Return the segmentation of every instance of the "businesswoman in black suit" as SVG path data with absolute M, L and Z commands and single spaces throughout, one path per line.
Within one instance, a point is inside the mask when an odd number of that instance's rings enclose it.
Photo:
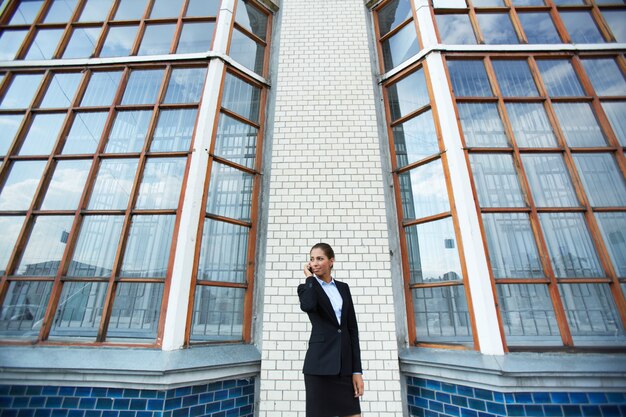
M 306 282 L 297 286 L 301 309 L 308 314 L 312 325 L 312 329 L 303 369 L 306 391 L 306 417 L 359 417 L 361 413 L 359 399 L 364 390 L 356 315 L 348 284 L 332 279 L 331 272 L 335 257 L 333 249 L 328 244 L 320 243 L 313 246 L 310 252 L 310 260 L 304 267 Z

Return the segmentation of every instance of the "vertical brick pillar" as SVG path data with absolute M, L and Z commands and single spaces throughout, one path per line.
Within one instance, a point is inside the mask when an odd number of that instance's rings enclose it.
M 368 16 L 362 0 L 289 0 L 282 2 L 277 80 L 274 85 L 276 97 L 274 117 L 263 309 L 262 364 L 260 383 L 260 417 L 304 416 L 305 396 L 302 369 L 310 328 L 306 314 L 300 311 L 295 287 L 304 280 L 302 268 L 308 257 L 308 250 L 315 243 L 323 241 L 332 245 L 336 251 L 335 277 L 350 284 L 359 323 L 366 392 L 361 407 L 368 417 L 403 415 L 389 255 L 388 231 L 383 190 L 383 181 L 366 20 Z

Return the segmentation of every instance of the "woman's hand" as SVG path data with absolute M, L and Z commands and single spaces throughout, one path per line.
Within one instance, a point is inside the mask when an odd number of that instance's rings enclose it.
M 304 267 L 304 273 L 305 277 L 313 276 L 314 275 L 311 268 L 309 263 L 306 263 Z
M 363 378 L 361 374 L 354 374 L 352 375 L 352 379 L 354 390 L 354 398 L 359 397 L 363 395 L 364 391 L 364 385 Z

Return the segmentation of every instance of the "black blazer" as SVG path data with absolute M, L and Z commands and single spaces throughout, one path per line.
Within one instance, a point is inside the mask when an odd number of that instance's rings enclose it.
M 339 292 L 343 300 L 341 323 L 338 322 L 330 300 L 315 277 L 311 276 L 306 279 L 305 284 L 298 285 L 298 292 L 301 309 L 308 314 L 312 327 L 308 350 L 305 357 L 303 373 L 311 375 L 349 375 L 362 372 L 361 357 L 356 316 L 349 286 L 345 283 L 335 280 Z

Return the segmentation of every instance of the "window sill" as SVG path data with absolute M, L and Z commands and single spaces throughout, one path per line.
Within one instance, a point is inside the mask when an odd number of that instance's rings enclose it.
M 254 345 L 229 345 L 200 346 L 174 351 L 166 351 L 151 349 L 115 348 L 47 347 L 0 346 L 0 384 L 35 385 L 99 386 L 126 388 L 139 386 L 152 389 L 166 389 L 210 382 L 216 380 L 250 376 L 260 373 L 261 354 Z

